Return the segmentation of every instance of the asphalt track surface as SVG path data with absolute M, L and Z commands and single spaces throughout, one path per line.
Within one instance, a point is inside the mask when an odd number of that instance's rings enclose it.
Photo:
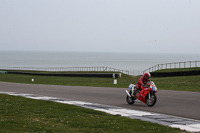
M 0 91 L 9 92 L 13 92 L 30 94 L 34 94 L 53 97 L 69 99 L 74 100 L 78 100 L 88 102 L 103 104 L 121 107 L 131 109 L 151 112 L 170 115 L 187 118 L 191 119 L 200 120 L 200 93 L 198 92 L 173 91 L 160 90 L 156 93 L 157 97 L 157 101 L 156 105 L 152 107 L 148 107 L 146 104 L 142 103 L 136 103 L 132 105 L 128 105 L 126 102 L 126 95 L 125 90 L 127 89 L 128 91 L 128 88 L 116 88 L 96 87 L 92 87 L 70 86 L 47 85 L 29 84 L 24 84 L 14 83 L 0 82 Z

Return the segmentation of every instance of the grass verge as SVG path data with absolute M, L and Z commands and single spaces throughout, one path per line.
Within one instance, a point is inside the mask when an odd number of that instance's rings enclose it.
M 130 75 L 122 74 L 122 78 L 117 78 L 117 84 L 114 84 L 114 79 L 112 78 L 105 78 L 87 77 L 70 77 L 52 76 L 38 76 L 32 75 L 14 74 L 0 74 L 0 81 L 7 82 L 23 83 L 32 84 L 43 84 L 56 85 L 60 85 L 79 86 L 85 86 L 104 87 L 125 87 L 127 88 L 130 83 L 137 82 L 138 78 L 129 76 Z M 34 82 L 32 82 L 32 79 L 34 79 Z
M 114 79 L 112 78 L 101 78 L 73 77 L 69 77 L 49 76 L 34 76 L 30 75 L 14 74 L 0 74 L 0 81 L 7 82 L 21 83 L 32 84 L 38 84 L 59 85 L 80 86 L 106 87 L 111 87 L 128 88 L 129 84 L 131 83 L 136 84 L 140 76 L 136 76 L 134 77 L 129 75 L 123 74 L 122 73 L 122 78 L 117 78 L 117 84 L 114 84 Z M 178 76 L 176 77 L 152 77 L 151 80 L 153 80 L 158 88 L 158 89 L 165 90 L 170 90 L 187 91 L 200 92 L 200 76 Z M 32 79 L 34 79 L 34 82 L 32 82 Z
M 154 80 L 156 84 L 159 89 L 167 90 L 171 90 L 186 91 L 200 92 L 200 76 L 178 76 L 174 77 L 155 77 L 151 79 Z M 165 73 L 172 72 L 180 72 L 193 71 L 200 70 L 200 67 L 194 67 L 192 68 L 180 68 L 168 69 L 164 69 L 156 71 L 154 71 L 158 73 L 161 72 L 167 72 Z
M 111 115 L 106 113 L 80 107 L 72 105 L 63 104 L 50 101 L 35 100 L 17 96 L 13 96 L 2 94 L 0 94 L 0 131 L 3 132 L 114 132 L 163 132 L 178 133 L 184 131 L 174 128 L 170 128 L 170 127 L 157 124 L 124 117 L 117 115 Z
M 158 89 L 166 90 L 170 90 L 185 91 L 200 92 L 200 76 L 178 76 L 176 77 L 161 77 L 157 78 L 155 77 L 150 80 L 153 80 L 154 81 Z
M 200 67 L 194 67 L 190 68 L 179 68 L 167 69 L 163 69 L 155 71 L 153 72 L 179 72 L 192 71 L 200 70 Z

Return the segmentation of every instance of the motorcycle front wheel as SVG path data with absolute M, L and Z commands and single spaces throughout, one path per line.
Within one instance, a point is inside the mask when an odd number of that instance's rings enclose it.
M 134 100 L 133 97 L 129 97 L 127 94 L 126 100 L 128 104 L 134 104 Z M 130 90 L 129 94 L 133 93 L 131 92 Z
M 153 93 L 149 93 L 146 98 L 146 104 L 151 107 L 152 106 L 154 106 L 157 101 L 157 98 L 155 94 Z M 148 95 L 150 94 L 150 96 Z M 150 98 L 150 99 L 149 100 L 149 98 Z

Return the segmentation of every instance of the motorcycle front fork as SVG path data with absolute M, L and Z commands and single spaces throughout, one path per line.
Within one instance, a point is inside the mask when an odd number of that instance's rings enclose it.
M 136 87 L 133 87 L 132 90 L 132 94 L 130 95 L 134 96 L 134 94 L 136 91 Z
M 149 99 L 150 101 L 150 91 L 148 94 Z

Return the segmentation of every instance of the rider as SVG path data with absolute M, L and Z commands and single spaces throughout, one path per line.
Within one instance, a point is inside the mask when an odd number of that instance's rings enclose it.
M 151 74 L 148 72 L 144 74 L 138 81 L 136 85 L 136 89 L 138 90 L 142 90 L 146 87 L 143 86 L 148 83 L 149 81 L 150 83 L 150 80 Z

